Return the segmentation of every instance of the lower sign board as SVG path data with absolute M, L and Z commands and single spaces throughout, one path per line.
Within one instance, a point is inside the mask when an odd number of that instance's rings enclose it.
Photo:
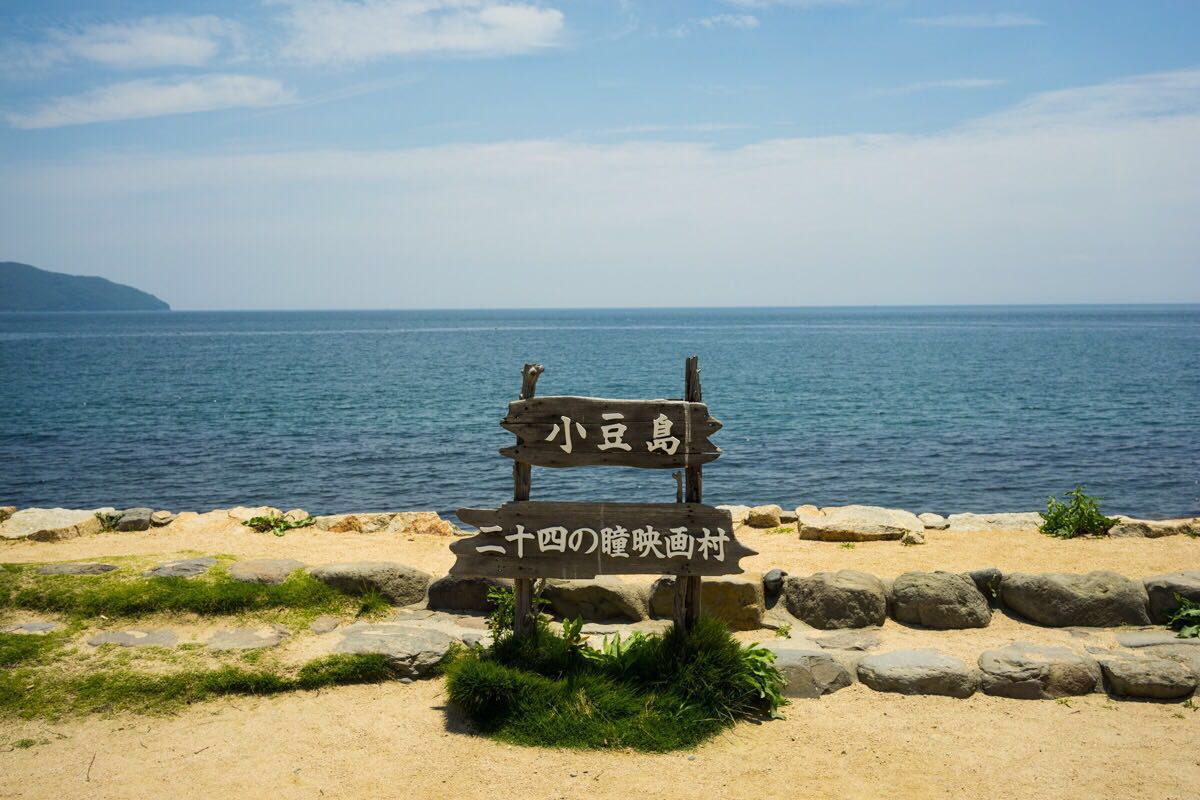
M 730 512 L 697 503 L 646 504 L 543 502 L 509 502 L 496 509 L 459 509 L 459 519 L 480 529 L 478 534 L 454 542 L 450 548 L 457 558 L 449 573 L 456 575 L 520 578 L 590 578 L 606 574 L 671 574 L 693 576 L 736 574 L 743 572 L 738 560 L 756 553 L 735 540 Z

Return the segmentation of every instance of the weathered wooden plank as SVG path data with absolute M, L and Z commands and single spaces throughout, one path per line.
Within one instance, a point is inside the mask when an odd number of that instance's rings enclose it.
M 719 421 L 711 417 L 703 403 L 674 400 L 629 400 L 568 396 L 553 396 L 519 400 L 510 404 L 508 414 L 501 422 L 501 426 L 517 435 L 516 446 L 501 449 L 501 454 L 518 461 L 544 467 L 563 467 L 607 465 L 659 469 L 685 467 L 709 462 L 719 457 L 720 451 L 708 438 L 722 427 Z
M 525 578 L 514 580 L 514 632 L 518 635 L 524 635 L 532 632 L 535 627 L 533 604 L 533 580 Z M 515 461 L 513 465 L 514 501 L 529 501 L 531 488 L 532 467 L 527 463 Z M 526 363 L 522 371 L 522 386 L 519 396 L 523 401 L 535 397 L 537 380 L 545 370 L 542 365 Z
M 457 558 L 450 574 L 518 578 L 590 578 L 605 574 L 673 574 L 687 576 L 741 574 L 740 559 L 755 553 L 735 539 L 730 512 L 695 503 L 638 504 L 612 503 L 512 502 L 495 509 L 459 509 L 458 518 L 481 529 L 478 534 L 452 542 L 451 549 Z

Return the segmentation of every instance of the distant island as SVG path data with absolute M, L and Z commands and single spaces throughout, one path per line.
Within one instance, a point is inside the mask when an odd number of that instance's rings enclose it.
M 116 283 L 100 277 L 71 275 L 44 270 L 30 265 L 16 262 L 0 262 L 0 312 L 7 311 L 169 311 L 171 306 L 155 296 L 132 287 Z

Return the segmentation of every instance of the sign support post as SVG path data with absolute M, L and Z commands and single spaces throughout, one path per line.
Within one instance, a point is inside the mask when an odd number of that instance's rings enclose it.
M 514 634 L 525 635 L 534 629 L 533 589 L 535 578 L 515 578 L 514 583 Z M 513 466 L 514 494 L 514 502 L 528 501 L 530 499 L 532 470 L 531 464 L 520 461 L 514 461 Z M 520 400 L 529 400 L 535 396 L 538 378 L 544 371 L 542 364 L 525 364 L 523 368 Z

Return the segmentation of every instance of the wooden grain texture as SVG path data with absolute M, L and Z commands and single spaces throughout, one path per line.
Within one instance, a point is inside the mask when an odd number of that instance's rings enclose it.
M 700 618 L 702 609 L 702 579 L 698 576 L 681 576 L 676 582 L 677 592 L 676 596 L 674 620 L 676 626 L 688 630 L 692 628 Z M 698 356 L 692 355 L 685 360 L 684 389 L 684 400 L 693 403 L 701 403 L 702 393 Z M 703 479 L 701 463 L 689 463 L 685 470 L 685 500 L 689 503 L 701 503 L 703 496 Z
M 524 635 L 532 632 L 535 628 L 533 605 L 534 580 L 523 578 L 514 581 L 514 632 L 518 635 Z M 526 501 L 530 499 L 532 472 L 531 464 L 515 461 L 513 465 L 514 501 Z M 545 369 L 541 364 L 526 363 L 522 370 L 522 383 L 519 398 L 524 401 L 535 397 L 537 380 Z
M 735 539 L 730 512 L 699 504 L 680 503 L 646 504 L 539 502 L 512 502 L 495 509 L 459 509 L 458 518 L 482 529 L 478 534 L 452 542 L 451 549 L 457 558 L 450 574 L 514 578 L 592 578 L 598 575 L 629 574 L 722 575 L 743 573 L 739 560 L 755 553 Z M 673 554 L 665 540 L 674 528 L 686 528 L 692 554 Z M 603 530 L 627 532 L 624 558 L 605 551 Z M 637 531 L 654 531 L 660 536 L 655 548 L 636 548 Z M 713 545 L 702 553 L 706 528 L 709 538 L 723 536 L 721 559 Z M 518 557 L 517 540 L 506 537 L 526 534 L 520 541 L 523 551 Z
M 670 469 L 702 464 L 717 459 L 721 452 L 708 438 L 721 428 L 721 423 L 710 416 L 705 404 L 680 400 L 628 400 L 570 396 L 549 396 L 519 400 L 511 403 L 501 426 L 517 435 L 517 444 L 499 451 L 504 455 L 517 461 L 544 467 L 621 466 L 654 469 Z

